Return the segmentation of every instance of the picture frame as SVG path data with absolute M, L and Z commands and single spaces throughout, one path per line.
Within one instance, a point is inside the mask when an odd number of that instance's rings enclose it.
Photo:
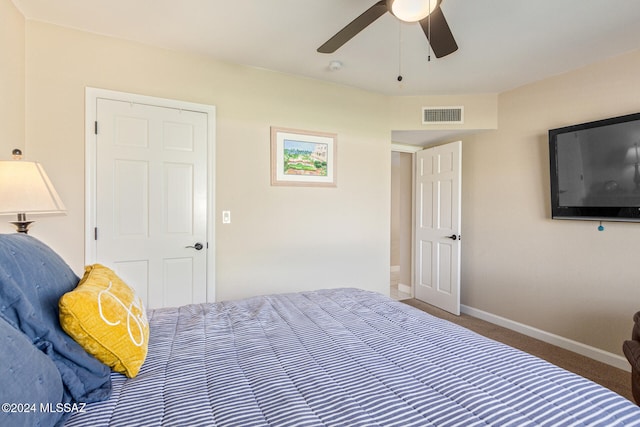
M 337 134 L 333 133 L 309 131 L 277 127 L 271 127 L 271 185 L 278 186 L 337 187 Z

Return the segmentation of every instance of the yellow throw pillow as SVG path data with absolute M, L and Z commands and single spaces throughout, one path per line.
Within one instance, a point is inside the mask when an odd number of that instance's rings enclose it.
M 149 328 L 145 310 L 142 301 L 129 286 L 125 283 L 110 269 L 100 264 L 86 266 L 84 276 L 74 290 L 63 295 L 59 301 L 59 315 L 62 328 L 90 354 L 115 371 L 122 373 L 131 379 L 137 375 L 146 357 L 148 345 Z

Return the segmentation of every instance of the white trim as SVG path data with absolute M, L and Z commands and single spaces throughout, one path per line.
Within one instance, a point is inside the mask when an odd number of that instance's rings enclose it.
M 398 291 L 407 294 L 412 295 L 412 287 L 408 285 L 400 283 L 398 283 Z
M 401 269 L 400 265 L 394 265 L 390 266 L 390 272 L 399 272 Z
M 413 154 L 424 149 L 424 147 L 397 143 L 392 142 L 391 145 L 391 151 L 409 153 Z
M 466 314 L 515 331 L 542 341 L 576 353 L 629 372 L 632 371 L 626 358 L 579 342 L 560 336 L 505 318 L 469 306 L 461 305 L 461 312 Z
M 93 264 L 96 259 L 96 242 L 94 238 L 94 230 L 96 222 L 96 209 L 94 197 L 96 180 L 95 173 L 96 152 L 95 147 L 97 137 L 94 132 L 94 123 L 97 121 L 97 99 L 108 99 L 200 112 L 207 114 L 208 120 L 208 197 L 207 238 L 208 242 L 207 261 L 207 302 L 214 302 L 216 294 L 215 281 L 215 261 L 216 257 L 215 236 L 215 197 L 216 111 L 215 106 L 190 102 L 115 91 L 89 87 L 85 87 L 85 163 L 86 167 L 85 180 L 85 264 Z

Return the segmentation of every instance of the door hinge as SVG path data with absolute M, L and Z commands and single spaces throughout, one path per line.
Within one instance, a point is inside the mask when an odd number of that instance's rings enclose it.
M 97 136 L 98 132 L 98 123 L 96 120 L 94 123 L 94 134 L 96 134 Z
M 98 231 L 97 227 L 94 227 L 94 240 L 97 240 L 98 238 Z

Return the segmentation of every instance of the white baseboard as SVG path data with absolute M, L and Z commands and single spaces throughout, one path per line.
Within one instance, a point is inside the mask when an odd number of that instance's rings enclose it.
M 412 292 L 411 286 L 400 283 L 398 283 L 398 291 L 403 293 L 411 295 L 411 290 Z
M 624 357 L 566 338 L 508 319 L 468 306 L 461 305 L 461 312 L 469 315 L 489 322 L 515 331 L 550 344 L 554 345 L 626 371 L 631 372 L 630 364 Z

